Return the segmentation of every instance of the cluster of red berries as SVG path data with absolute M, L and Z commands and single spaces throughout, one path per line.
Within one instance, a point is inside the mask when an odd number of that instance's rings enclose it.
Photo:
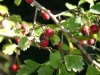
M 81 40 L 82 45 L 81 43 L 82 46 L 86 46 L 87 44 L 92 45 L 95 43 L 95 39 L 94 38 L 90 38 L 87 42 L 87 40 Z
M 91 25 L 89 28 L 91 33 L 93 34 L 97 34 L 99 31 L 99 27 L 95 24 Z M 95 43 L 95 39 L 91 38 L 87 41 L 88 40 L 81 40 L 82 44 L 82 46 L 85 46 L 87 44 L 93 45 Z M 84 36 L 89 36 L 89 32 L 88 28 L 82 28 L 81 32 L 83 35 Z
M 23 28 L 22 33 L 23 35 L 27 33 L 28 27 L 27 25 L 22 25 L 21 28 L 22 30 Z M 20 38 L 15 38 L 17 39 L 14 39 L 17 44 L 20 40 Z
M 99 31 L 99 27 L 96 25 L 94 24 L 90 26 L 90 32 L 93 34 L 97 34 Z M 81 32 L 83 35 L 84 36 L 89 36 L 89 32 L 88 28 L 82 28 Z
M 11 68 L 13 72 L 17 72 L 20 68 L 19 67 L 17 64 L 13 64 L 11 67 Z
M 51 28 L 47 28 L 44 33 L 41 34 L 40 39 L 40 46 L 43 47 L 47 47 L 49 43 L 48 39 L 52 37 L 53 35 L 54 37 L 54 30 Z

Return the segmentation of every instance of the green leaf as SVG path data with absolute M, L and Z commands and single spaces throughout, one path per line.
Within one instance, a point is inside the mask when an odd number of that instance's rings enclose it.
M 14 0 L 15 5 L 19 6 L 21 4 L 22 0 Z
M 60 41 L 59 35 L 58 37 L 55 33 L 55 35 L 49 39 L 54 42 L 51 43 L 54 45 L 58 45 L 58 44 Z
M 81 0 L 78 2 L 78 6 L 82 5 L 84 3 L 88 2 L 90 5 L 90 7 L 94 5 L 94 1 L 96 0 Z
M 59 23 L 63 26 L 64 26 L 65 29 L 69 28 L 67 26 L 67 23 L 68 25 L 67 20 L 63 20 Z
M 64 14 L 64 16 L 73 17 L 74 15 L 72 13 L 68 12 Z
M 2 48 L 2 52 L 5 54 L 12 55 L 14 51 L 15 50 L 16 50 L 17 45 L 15 44 L 4 44 Z
M 0 0 L 0 1 L 4 1 L 2 0 Z
M 81 17 L 72 17 L 74 18 L 70 18 L 68 21 L 68 27 L 70 30 L 71 31 L 75 31 L 81 23 Z
M 58 51 L 54 53 L 50 53 L 50 64 L 52 67 L 57 69 L 58 65 L 61 63 L 61 59 L 62 59 L 61 55 L 59 51 Z
M 100 8 L 100 3 L 96 4 L 90 8 L 90 12 L 97 14 L 100 14 L 100 10 L 99 6 Z
M 61 48 L 64 50 L 68 50 L 70 48 L 65 44 L 61 44 Z
M 80 50 L 76 49 L 72 51 L 71 50 L 71 54 L 76 54 L 81 55 L 82 54 Z
M 9 19 L 12 21 L 21 23 L 22 21 L 21 17 L 18 15 L 12 15 Z
M 74 9 L 78 7 L 75 5 L 69 4 L 71 3 L 67 3 L 65 4 L 68 9 Z
M 45 66 L 41 66 L 38 70 L 37 72 L 40 73 L 37 75 L 52 75 L 52 74 L 54 70 L 51 66 L 47 65 Z
M 19 42 L 18 43 L 18 47 L 22 48 L 20 49 L 24 51 L 28 49 L 27 48 L 31 47 L 30 46 L 28 38 L 26 36 L 22 36 L 24 37 L 21 37 Z
M 37 69 L 40 65 L 40 64 L 28 59 L 28 60 L 23 61 L 25 62 L 25 65 L 21 65 L 21 67 L 20 65 L 21 69 L 17 71 L 19 72 L 15 75 L 29 75 Z
M 5 36 L 0 36 L 0 43 L 3 41 L 4 37 Z
M 68 70 L 69 71 L 73 70 L 74 72 L 78 72 L 76 71 L 80 72 L 83 68 L 84 63 L 82 57 L 77 55 L 66 55 L 65 60 L 66 58 L 65 62 L 66 60 L 66 66 Z
M 60 67 L 61 75 L 75 75 L 73 71 L 70 71 L 66 70 L 66 67 L 63 63 Z
M 97 69 L 92 66 L 88 65 L 88 69 L 87 70 L 86 75 L 99 75 L 100 73 Z
M 4 14 L 8 13 L 8 8 L 5 6 L 4 5 L 0 5 L 0 13 L 4 15 Z

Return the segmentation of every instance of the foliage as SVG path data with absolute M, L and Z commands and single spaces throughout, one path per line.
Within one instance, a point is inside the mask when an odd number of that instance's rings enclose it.
M 1 43 L 6 40 L 6 42 L 3 46 L 2 48 L 2 52 L 7 55 L 13 55 L 14 53 L 16 54 L 16 58 L 14 58 L 18 61 L 17 63 L 19 64 L 20 68 L 17 73 L 16 75 L 29 75 L 36 71 L 37 71 L 38 75 L 51 75 L 57 70 L 56 75 L 74 75 L 78 72 L 80 72 L 85 69 L 84 67 L 87 63 L 88 65 L 86 75 L 96 75 L 100 74 L 100 69 L 99 71 L 100 66 L 93 64 L 95 63 L 93 62 L 91 63 L 90 59 L 92 59 L 92 61 L 96 61 L 100 65 L 100 61 L 99 63 L 97 60 L 99 60 L 100 58 L 99 54 L 95 53 L 89 53 L 86 48 L 88 46 L 92 48 L 91 51 L 95 50 L 99 50 L 100 51 L 100 49 L 97 48 L 96 45 L 97 42 L 100 42 L 100 30 L 99 32 L 95 34 L 96 30 L 97 29 L 91 29 L 93 30 L 91 33 L 90 26 L 95 25 L 100 29 L 100 3 L 94 4 L 95 0 L 79 0 L 78 5 L 73 5 L 69 3 L 67 3 L 65 4 L 68 9 L 68 11 L 63 14 L 54 15 L 50 12 L 46 11 L 48 10 L 43 11 L 45 8 L 43 9 L 41 5 L 35 5 L 33 0 L 32 0 L 33 2 L 31 4 L 31 0 L 28 2 L 33 8 L 33 6 L 37 8 L 38 7 L 41 11 L 39 11 L 42 17 L 43 17 L 42 13 L 43 15 L 44 11 L 46 16 L 50 16 L 51 18 L 55 23 L 56 24 L 51 24 L 43 25 L 34 21 L 33 23 L 29 23 L 22 20 L 20 15 L 16 15 L 16 14 L 11 15 L 8 13 L 8 9 L 6 6 L 2 5 L 0 5 L 0 25 L 1 23 L 0 30 L 0 43 Z M 27 49 L 31 47 L 29 46 L 34 46 L 39 48 L 42 49 L 42 48 L 47 50 L 50 51 L 49 59 L 48 61 L 41 64 L 32 60 L 28 59 L 27 58 L 24 62 L 25 64 L 20 65 L 20 59 L 18 59 L 18 55 L 19 55 L 18 51 L 20 50 L 24 51 L 29 50 Z M 96 40 L 94 45 L 91 45 L 87 44 L 83 46 L 83 42 L 80 41 L 83 40 L 87 40 L 87 43 L 90 38 L 94 38 Z M 52 46 L 40 47 L 41 41 L 42 38 L 42 41 L 48 40 L 47 41 L 51 42 Z M 85 10 L 81 5 L 86 2 L 90 4 L 90 8 L 89 10 Z M 48 28 L 52 28 L 54 31 L 54 35 L 51 37 L 46 36 L 49 35 L 49 36 L 53 33 L 49 30 L 47 35 L 44 31 Z M 62 16 L 62 15 L 68 19 L 65 19 L 60 21 L 54 17 L 59 17 L 59 15 Z M 81 32 L 82 28 L 84 28 L 84 27 L 88 29 L 89 35 L 87 36 L 83 36 L 87 34 L 87 32 Z M 14 0 L 15 5 L 19 6 L 21 4 L 22 0 Z M 90 55 L 93 55 L 98 56 L 97 58 L 93 59 L 92 58 Z M 54 46 L 58 46 L 59 43 L 61 43 L 61 45 L 59 45 L 59 48 L 54 49 Z M 16 38 L 17 42 L 13 42 Z M 89 65 L 90 63 L 94 65 L 95 65 L 95 66 Z M 43 33 L 44 33 L 44 35 L 40 35 Z M 67 42 L 65 41 L 67 38 Z M 0 1 L 4 1 L 2 0 L 0 0 Z M 93 31 L 94 33 L 94 34 L 92 33 Z

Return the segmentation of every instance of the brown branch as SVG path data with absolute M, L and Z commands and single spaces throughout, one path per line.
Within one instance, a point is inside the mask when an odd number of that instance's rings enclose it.
M 68 30 L 64 29 L 64 28 L 59 22 L 53 14 L 47 11 L 45 7 L 41 6 L 38 2 L 34 0 L 34 5 L 48 14 L 51 18 L 57 25 L 61 30 L 63 32 L 67 34 L 77 45 L 80 49 L 82 53 L 86 56 L 91 63 L 93 63 L 93 60 L 92 59 L 84 49 L 78 42 L 78 40 L 77 40 L 70 34 Z

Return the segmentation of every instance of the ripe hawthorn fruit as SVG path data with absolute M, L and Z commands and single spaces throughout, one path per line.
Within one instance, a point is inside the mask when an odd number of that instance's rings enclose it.
M 45 32 L 45 33 L 48 38 L 52 38 L 50 37 L 54 36 L 54 30 L 50 28 L 47 28 Z
M 13 72 L 17 72 L 19 69 L 18 65 L 17 64 L 13 64 L 11 67 L 11 68 Z
M 83 35 L 84 36 L 89 36 L 89 32 L 87 28 L 82 28 L 81 32 Z
M 59 42 L 57 46 L 57 47 L 59 50 L 61 46 L 61 42 Z
M 27 3 L 30 4 L 34 1 L 32 0 L 26 0 Z
M 95 43 L 95 39 L 91 38 L 88 40 L 88 44 L 93 45 Z
M 23 25 L 22 24 L 21 29 L 23 29 L 22 34 L 26 34 L 27 28 L 29 28 L 25 25 Z
M 45 32 L 40 35 L 40 40 L 46 40 L 47 36 L 45 33 Z
M 50 18 L 50 16 L 46 13 L 42 11 L 41 14 L 44 20 L 49 20 Z M 47 9 L 48 12 L 52 12 L 51 11 Z
M 21 40 L 18 38 L 14 39 L 15 42 L 17 43 Z
M 48 40 L 41 40 L 40 42 L 40 46 L 43 47 L 47 47 L 49 43 Z
M 91 25 L 90 28 L 91 33 L 93 34 L 97 34 L 99 31 L 99 27 L 96 25 Z
M 87 40 L 81 40 L 82 45 L 81 43 L 82 46 L 86 46 L 87 44 Z

